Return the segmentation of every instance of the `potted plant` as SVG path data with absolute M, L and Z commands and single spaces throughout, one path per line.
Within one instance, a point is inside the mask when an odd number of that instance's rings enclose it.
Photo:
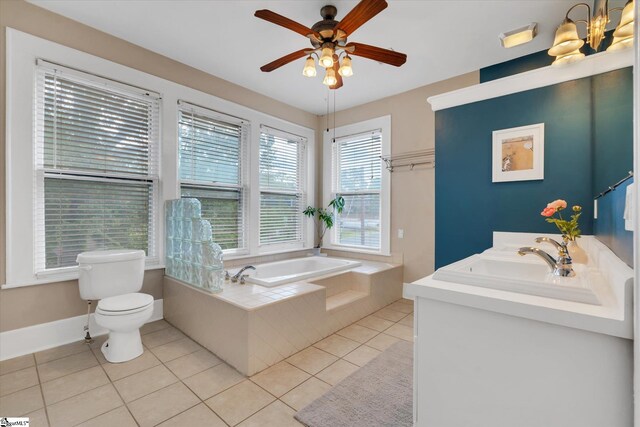
M 342 196 L 338 196 L 330 201 L 326 209 L 309 206 L 303 211 L 304 215 L 310 218 L 313 218 L 318 236 L 318 242 L 314 249 L 314 255 L 319 255 L 324 235 L 325 235 L 326 231 L 332 228 L 334 224 L 334 212 L 341 213 L 346 202 Z

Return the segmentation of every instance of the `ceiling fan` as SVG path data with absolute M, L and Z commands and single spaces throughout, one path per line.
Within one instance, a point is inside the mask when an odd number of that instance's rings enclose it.
M 289 29 L 309 38 L 312 48 L 301 49 L 277 59 L 261 67 L 262 72 L 269 72 L 300 58 L 308 56 L 302 73 L 309 78 L 316 75 L 315 63 L 313 55 L 317 56 L 319 64 L 327 70 L 323 82 L 331 89 L 339 89 L 343 84 L 342 77 L 347 77 L 353 74 L 350 55 L 358 56 L 399 67 L 406 62 L 406 54 L 361 43 L 347 42 L 347 38 L 356 30 L 388 6 L 386 0 L 361 0 L 356 6 L 339 21 L 334 20 L 337 14 L 337 7 L 330 5 L 322 7 L 320 13 L 323 19 L 309 28 L 288 18 L 266 9 L 256 11 L 254 16 Z M 342 55 L 342 63 L 339 62 Z

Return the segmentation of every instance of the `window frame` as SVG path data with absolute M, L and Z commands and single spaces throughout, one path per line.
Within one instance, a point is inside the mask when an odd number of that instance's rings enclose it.
M 258 141 L 258 173 L 258 184 L 257 188 L 258 196 L 258 232 L 256 233 L 258 242 L 258 246 L 262 252 L 270 252 L 290 250 L 303 249 L 309 245 L 309 235 L 307 223 L 312 222 L 302 214 L 308 202 L 309 178 L 307 172 L 309 168 L 308 143 L 308 138 L 289 132 L 273 128 L 265 125 L 260 125 L 260 137 Z M 298 170 L 299 188 L 295 191 L 291 191 L 275 189 L 263 189 L 260 183 L 260 168 L 261 170 L 260 146 L 263 134 L 268 134 L 292 141 L 296 141 L 302 151 L 299 156 L 303 163 L 302 168 Z M 300 199 L 300 207 L 299 211 L 300 227 L 300 239 L 283 242 L 269 243 L 261 243 L 261 236 L 262 194 L 265 193 L 283 195 L 297 195 Z
M 35 276 L 34 227 L 34 206 L 35 154 L 33 148 L 34 123 L 35 67 L 38 58 L 105 78 L 113 83 L 124 82 L 128 85 L 150 90 L 161 95 L 158 201 L 159 207 L 156 214 L 156 244 L 159 263 L 145 265 L 147 270 L 164 268 L 164 201 L 179 198 L 178 161 L 179 148 L 177 139 L 178 123 L 177 101 L 182 100 L 236 117 L 243 117 L 251 124 L 247 152 L 249 167 L 248 173 L 247 212 L 254 212 L 259 205 L 258 178 L 258 157 L 260 124 L 308 138 L 306 182 L 308 200 L 315 201 L 315 154 L 319 147 L 314 123 L 307 125 L 294 123 L 196 89 L 83 52 L 15 29 L 7 28 L 6 68 L 7 72 L 6 111 L 6 169 L 5 272 L 5 277 L 0 287 L 6 289 L 78 279 L 78 268 L 70 267 L 63 272 L 57 271 Z M 247 226 L 248 254 L 225 254 L 225 261 L 313 248 L 314 241 L 308 236 L 314 236 L 313 222 L 305 219 L 305 239 L 303 248 L 285 249 L 259 248 L 255 232 L 259 227 L 257 215 L 250 215 Z
M 385 155 L 391 153 L 391 116 L 389 115 L 343 126 L 324 132 L 323 145 L 323 206 L 327 206 L 330 201 L 338 194 L 336 190 L 337 176 L 338 171 L 334 154 L 334 140 L 352 135 L 359 135 L 371 131 L 380 130 L 381 136 L 381 154 Z M 336 235 L 337 227 L 332 228 L 325 236 L 322 247 L 335 250 L 387 256 L 391 255 L 390 248 L 390 200 L 391 178 L 390 172 L 381 164 L 380 211 L 380 249 L 376 250 L 354 245 L 338 244 Z M 366 194 L 375 193 L 375 191 L 351 191 L 343 194 Z
M 242 213 L 241 217 L 242 227 L 242 247 L 222 250 L 224 254 L 229 257 L 246 255 L 250 253 L 249 246 L 249 212 L 248 193 L 249 191 L 248 180 L 250 173 L 250 163 L 248 154 L 251 134 L 251 124 L 248 120 L 225 114 L 212 109 L 195 104 L 185 100 L 178 100 L 177 113 L 177 128 L 176 141 L 178 148 L 178 159 L 177 182 L 179 193 L 179 197 L 182 197 L 182 186 L 210 190 L 223 190 L 236 189 L 241 192 Z M 189 109 L 198 114 L 209 118 L 213 120 L 227 124 L 236 125 L 241 128 L 241 137 L 239 154 L 240 172 L 239 177 L 241 182 L 237 185 L 231 184 L 213 183 L 207 184 L 202 181 L 192 180 L 182 180 L 180 172 L 180 133 L 179 124 L 181 111 L 185 111 Z
M 146 175 L 128 173 L 119 171 L 94 172 L 77 169 L 58 168 L 46 166 L 44 158 L 45 144 L 44 136 L 37 131 L 39 125 L 44 126 L 44 101 L 39 97 L 44 96 L 37 86 L 34 90 L 33 102 L 34 106 L 34 134 L 32 143 L 35 163 L 33 167 L 34 219 L 34 239 L 33 243 L 34 271 L 36 278 L 43 278 L 75 271 L 77 266 L 46 267 L 46 237 L 42 234 L 46 232 L 45 217 L 46 183 L 47 179 L 58 179 L 76 182 L 111 183 L 117 186 L 128 185 L 134 186 L 147 185 L 149 189 L 148 227 L 146 265 L 156 265 L 160 263 L 157 241 L 159 198 L 159 189 L 160 112 L 162 107 L 160 94 L 134 86 L 109 80 L 94 74 L 80 71 L 37 58 L 35 69 L 35 81 L 45 80 L 43 74 L 59 75 L 62 79 L 83 85 L 137 99 L 150 103 L 153 110 L 150 117 L 150 123 L 153 127 L 150 133 L 148 164 L 148 171 Z

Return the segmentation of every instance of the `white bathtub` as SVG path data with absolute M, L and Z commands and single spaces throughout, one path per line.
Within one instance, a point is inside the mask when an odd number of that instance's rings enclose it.
M 267 287 L 272 287 L 309 278 L 352 269 L 360 265 L 360 262 L 335 258 L 330 258 L 318 256 L 299 258 L 269 263 L 259 264 L 255 264 L 256 270 L 246 270 L 247 277 L 245 281 Z

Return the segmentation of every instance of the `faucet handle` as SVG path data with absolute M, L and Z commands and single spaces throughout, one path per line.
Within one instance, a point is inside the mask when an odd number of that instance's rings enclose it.
M 240 277 L 239 281 L 240 279 L 240 284 L 243 285 L 245 284 L 245 278 L 249 276 L 244 274 Z
M 225 275 L 224 277 L 225 281 L 229 281 L 231 278 L 230 274 L 228 270 L 225 270 Z

